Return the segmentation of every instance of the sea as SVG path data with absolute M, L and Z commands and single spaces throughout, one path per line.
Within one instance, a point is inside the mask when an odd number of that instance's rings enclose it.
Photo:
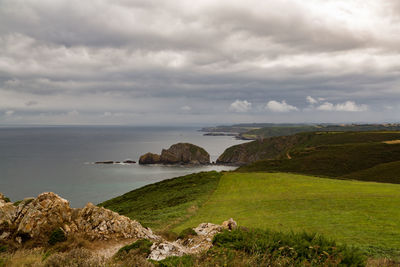
M 230 136 L 205 136 L 194 127 L 167 127 L 77 126 L 57 126 L 52 127 L 0 127 L 0 191 L 14 202 L 29 197 L 34 197 L 43 192 L 51 191 L 70 201 L 71 207 L 83 207 L 88 201 L 97 204 L 140 187 L 166 179 L 198 172 L 214 170 L 218 171 L 235 169 L 234 167 L 213 165 L 205 166 L 174 166 L 127 164 L 115 164 L 109 165 L 93 164 L 98 161 L 123 161 L 129 159 L 138 161 L 140 156 L 148 152 L 160 153 L 163 148 L 168 148 L 173 144 L 180 142 L 188 142 L 202 147 L 210 153 L 211 161 L 215 161 L 226 148 L 247 141 L 237 140 Z

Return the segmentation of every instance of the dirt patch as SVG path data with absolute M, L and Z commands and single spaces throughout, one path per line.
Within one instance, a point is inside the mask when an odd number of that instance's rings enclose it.
M 400 144 L 400 140 L 392 140 L 388 141 L 384 141 L 383 143 L 388 144 Z

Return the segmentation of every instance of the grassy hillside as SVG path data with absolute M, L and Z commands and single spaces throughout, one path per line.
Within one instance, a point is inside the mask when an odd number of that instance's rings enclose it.
M 238 169 L 239 172 L 257 172 L 261 171 L 276 172 L 289 172 L 341 178 L 383 182 L 400 183 L 400 168 L 399 164 L 390 165 L 390 168 L 380 167 L 386 171 L 380 172 L 374 171 L 373 167 L 392 162 L 400 161 L 400 142 L 387 142 L 387 141 L 400 139 L 400 132 L 387 132 L 327 132 L 305 133 L 297 134 L 292 136 L 268 138 L 263 140 L 262 145 L 257 145 L 262 141 L 254 141 L 250 143 L 244 144 L 227 149 L 221 157 L 226 159 L 229 158 L 233 159 L 230 163 L 236 162 L 240 164 L 243 162 L 237 158 L 245 158 L 250 154 L 249 158 L 252 163 Z M 266 157 L 265 149 L 269 153 L 274 153 L 275 157 Z M 234 158 L 228 155 L 237 155 L 241 155 Z M 259 160 L 253 160 L 257 154 Z M 278 148 L 275 144 L 279 144 Z M 370 172 L 366 169 L 371 169 Z
M 217 187 L 222 174 L 214 171 L 212 172 L 204 172 L 166 180 L 137 189 L 120 196 L 99 204 L 99 205 L 139 221 L 144 225 L 150 227 L 154 230 L 164 230 L 184 220 L 194 213 L 209 197 Z
M 377 181 L 387 183 L 399 183 L 400 178 L 400 161 L 396 161 L 377 165 L 371 168 L 366 169 L 348 174 L 347 174 L 341 178 L 352 179 L 370 181 Z
M 385 125 L 379 124 L 381 125 L 272 125 L 264 127 L 257 129 L 252 129 L 246 132 L 242 132 L 238 135 L 245 139 L 257 139 L 278 136 L 292 135 L 297 133 L 308 132 L 319 132 L 317 131 L 331 132 L 340 131 L 338 132 L 361 131 L 400 131 L 400 126 L 396 124 L 392 125 Z
M 194 216 L 174 229 L 178 232 L 185 228 L 195 226 L 202 222 L 220 223 L 232 216 L 242 226 L 282 231 L 309 232 L 317 232 L 343 243 L 358 245 L 371 253 L 381 253 L 398 254 L 400 250 L 400 212 L 398 208 L 400 204 L 400 185 L 352 181 L 347 181 L 281 173 L 225 173 L 221 179 L 218 187 L 209 200 L 198 210 Z

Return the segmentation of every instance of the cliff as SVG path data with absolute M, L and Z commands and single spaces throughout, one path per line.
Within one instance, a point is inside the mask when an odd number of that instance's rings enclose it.
M 254 162 L 261 160 L 276 159 L 287 157 L 287 152 L 298 143 L 302 136 L 298 135 L 291 136 L 273 137 L 233 146 L 226 149 L 222 155 L 217 159 L 217 164 L 229 164 L 242 165 Z

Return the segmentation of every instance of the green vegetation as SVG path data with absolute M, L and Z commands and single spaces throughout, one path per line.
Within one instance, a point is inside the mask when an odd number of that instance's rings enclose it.
M 297 133 L 306 132 L 318 131 L 322 129 L 319 127 L 312 125 L 305 125 L 303 126 L 280 126 L 266 127 L 258 129 L 254 129 L 240 134 L 239 136 L 244 139 L 258 139 L 271 137 L 292 135 Z
M 194 229 L 190 227 L 188 228 L 187 228 L 181 231 L 177 238 L 179 239 L 183 239 L 191 236 L 195 236 L 197 235 L 196 231 L 192 230 Z
M 276 231 L 255 229 L 246 231 L 242 230 L 226 231 L 215 236 L 213 241 L 214 247 L 205 253 L 198 255 L 188 255 L 181 257 L 170 257 L 154 265 L 158 266 L 185 266 L 189 267 L 196 266 L 365 266 L 366 259 L 362 252 L 356 248 L 339 245 L 334 242 L 320 235 L 303 233 L 284 233 Z
M 392 162 L 375 165 L 374 167 L 355 172 L 350 173 L 343 176 L 343 178 L 370 181 L 377 181 L 387 183 L 399 183 L 400 177 L 400 161 L 396 161 Z
M 400 183 L 399 168 L 399 164 L 394 164 L 378 166 L 392 162 L 400 161 L 400 142 L 395 141 L 400 139 L 400 132 L 327 132 L 305 133 L 297 134 L 292 136 L 271 138 L 240 145 L 242 148 L 232 147 L 227 149 L 221 157 L 227 158 L 234 153 L 241 154 L 241 157 L 247 157 L 254 162 L 238 169 L 239 172 L 258 172 L 262 171 L 275 172 L 289 172 L 322 176 L 333 177 L 344 179 L 352 179 L 383 182 Z M 233 156 L 233 160 L 238 159 Z M 383 172 L 377 173 L 383 169 Z
M 349 124 L 345 125 L 323 124 L 293 124 L 255 123 L 251 123 L 249 124 L 238 124 L 227 126 L 206 127 L 202 129 L 203 132 L 220 133 L 220 132 L 231 133 L 237 133 L 239 138 L 253 140 L 278 136 L 285 136 L 305 132 L 316 132 L 320 131 L 331 132 L 337 131 L 344 132 L 354 132 L 358 131 L 362 132 L 371 131 L 400 131 L 400 124 Z
M 338 245 L 334 242 L 320 235 L 303 233 L 284 233 L 276 231 L 255 229 L 257 230 L 244 231 L 242 230 L 226 231 L 215 236 L 213 242 L 214 246 L 242 251 L 251 255 L 257 255 L 262 259 L 264 255 L 273 260 L 284 258 L 290 259 L 290 265 L 309 265 L 320 266 L 322 265 L 365 266 L 365 259 L 361 252 L 357 249 L 348 247 L 344 245 Z
M 204 206 L 200 208 L 196 214 L 187 221 L 173 229 L 178 232 L 186 228 L 196 226 L 200 223 L 205 222 L 220 223 L 228 218 L 232 217 L 241 225 L 248 227 L 288 232 L 301 232 L 318 233 L 344 244 L 357 245 L 370 254 L 389 255 L 400 255 L 400 212 L 398 208 L 400 204 L 400 185 L 338 180 L 283 173 L 225 173 L 221 179 L 218 188 Z
M 255 139 L 266 138 L 276 136 L 281 136 L 292 135 L 297 133 L 308 132 L 318 132 L 322 131 L 327 132 L 355 132 L 384 131 L 400 131 L 400 125 L 395 124 L 391 125 L 384 125 L 380 124 L 374 125 L 369 124 L 363 125 L 357 125 L 353 124 L 349 125 L 302 125 L 295 124 L 291 125 L 280 125 L 278 124 L 251 130 L 246 132 L 242 132 L 239 136 L 246 139 Z
M 61 228 L 57 228 L 51 233 L 48 241 L 49 245 L 55 245 L 57 243 L 63 242 L 67 240 L 67 238 L 64 232 Z
M 143 254 L 147 256 L 151 253 L 150 249 L 153 244 L 152 242 L 146 239 L 141 239 L 129 245 L 127 245 L 119 249 L 116 255 L 116 257 L 120 257 L 119 258 L 126 255 L 127 254 L 132 250 L 138 250 L 136 251 L 140 254 Z
M 164 230 L 175 224 L 181 222 L 191 216 L 209 197 L 217 187 L 222 173 L 215 172 L 204 172 L 166 180 L 137 189 L 115 198 L 102 203 L 99 205 L 139 221 L 143 224 L 150 227 L 154 230 Z

